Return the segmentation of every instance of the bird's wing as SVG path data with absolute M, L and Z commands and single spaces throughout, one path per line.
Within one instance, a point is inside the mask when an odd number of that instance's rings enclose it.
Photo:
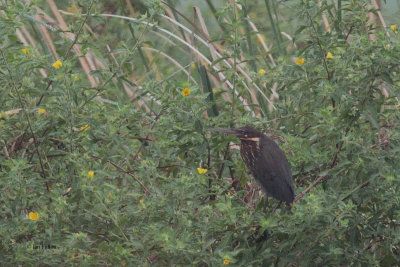
M 284 153 L 274 141 L 270 140 L 265 140 L 260 144 L 260 148 L 262 156 L 258 159 L 256 166 L 260 166 L 254 172 L 253 174 L 255 178 L 263 187 L 268 194 L 278 199 L 288 203 L 293 202 L 294 196 L 294 190 L 292 177 L 289 164 Z

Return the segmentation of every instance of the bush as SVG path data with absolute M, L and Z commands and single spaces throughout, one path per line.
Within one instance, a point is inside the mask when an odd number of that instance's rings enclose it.
M 312 1 L 285 1 L 281 3 L 242 0 L 233 6 L 231 2 L 199 3 L 194 22 L 185 20 L 185 2 L 132 1 L 133 6 L 107 1 L 56 2 L 64 20 L 43 1 L 2 3 L 0 21 L 0 79 L 0 142 L 2 149 L 0 156 L 1 212 L 1 265 L 79 265 L 153 266 L 192 265 L 279 266 L 398 265 L 400 250 L 399 228 L 400 178 L 397 170 L 400 162 L 399 136 L 399 34 L 396 25 L 385 27 L 372 23 L 368 17 L 379 12 L 364 1 L 338 1 L 339 7 L 323 0 L 320 7 Z M 262 194 L 249 176 L 236 148 L 228 143 L 238 143 L 236 139 L 209 131 L 211 127 L 241 126 L 251 124 L 273 138 L 288 155 L 299 198 L 288 211 L 283 206 L 272 212 L 278 202 L 269 200 L 266 214 L 262 209 Z M 39 16 L 40 12 L 52 13 L 57 22 Z M 261 27 L 265 35 L 256 35 L 257 26 Z M 265 51 L 263 41 L 272 47 Z M 124 15 L 117 18 L 110 13 Z

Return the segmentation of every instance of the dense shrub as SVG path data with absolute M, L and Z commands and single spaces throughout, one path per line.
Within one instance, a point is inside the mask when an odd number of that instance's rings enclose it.
M 400 252 L 399 101 L 400 45 L 398 27 L 370 22 L 370 18 L 379 12 L 366 1 L 321 1 L 321 7 L 312 1 L 241 1 L 201 3 L 192 23 L 183 2 L 131 1 L 131 5 L 113 1 L 55 1 L 67 23 L 64 29 L 50 1 L 2 1 L 0 21 L 0 144 L 1 228 L 0 265 L 5 266 L 103 265 L 112 266 L 218 266 L 226 264 L 238 266 L 282 266 L 399 265 Z M 231 137 L 211 132 L 209 127 L 240 126 L 253 125 L 273 138 L 286 153 L 291 164 L 298 198 L 289 211 L 282 206 L 273 212 L 277 202 L 269 200 L 266 214 L 262 209 L 262 194 L 247 172 Z M 38 16 L 42 12 L 51 13 L 56 21 Z M 252 22 L 265 34 L 257 38 Z M 266 51 L 261 40 L 264 36 L 271 50 Z M 165 19 L 164 14 L 169 14 L 175 24 Z M 184 32 L 183 24 L 195 31 Z M 112 17 L 106 14 L 121 14 L 126 17 Z M 202 25 L 202 16 L 206 17 L 206 25 Z M 330 22 L 328 29 L 322 18 Z

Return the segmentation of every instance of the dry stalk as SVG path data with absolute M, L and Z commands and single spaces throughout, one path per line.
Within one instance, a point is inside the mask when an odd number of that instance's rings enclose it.
M 74 43 L 73 48 L 78 57 L 78 59 L 92 87 L 96 87 L 98 83 L 93 76 L 90 75 L 91 70 L 95 70 L 93 63 L 91 67 L 88 63 L 89 61 L 90 54 L 86 54 L 84 58 L 79 45 L 75 44 Z M 66 23 L 56 5 L 54 1 L 52 0 L 47 0 L 49 6 L 56 18 L 61 30 L 66 33 L 67 36 L 73 40 L 75 39 L 75 35 L 71 32 L 70 31 Z

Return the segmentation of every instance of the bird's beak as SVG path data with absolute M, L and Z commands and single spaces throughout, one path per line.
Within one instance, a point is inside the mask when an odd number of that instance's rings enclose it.
M 229 134 L 237 136 L 238 134 L 239 133 L 235 130 L 237 129 L 225 128 L 211 128 L 212 131 L 220 132 Z

